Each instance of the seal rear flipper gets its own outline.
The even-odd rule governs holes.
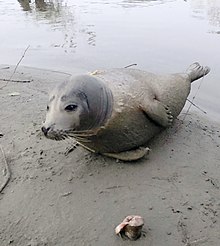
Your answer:
[[[166,127],[172,126],[171,125],[173,121],[173,117],[172,114],[167,105],[165,105],[156,99],[151,100],[153,101],[145,101],[143,107],[141,104],[141,109],[146,113],[148,117],[161,126]]]
[[[102,153],[102,155],[106,155],[104,156],[115,158],[124,161],[133,161],[138,160],[142,158],[146,155],[149,154],[150,149],[146,147],[139,147],[139,148],[132,150],[116,153]]]
[[[204,76],[210,72],[210,68],[206,66],[206,67],[201,66],[198,62],[194,62],[196,63],[191,64],[187,70],[186,72],[188,75],[191,82],[192,82]]]

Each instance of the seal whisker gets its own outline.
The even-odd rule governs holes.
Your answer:
[[[74,136],[75,139],[80,142],[87,143],[91,142],[91,140],[86,138],[82,138],[77,136]]]
[[[72,133],[73,136],[84,137],[91,137],[95,135],[96,134],[85,134],[87,133],[83,134],[78,134]]]
[[[91,137],[97,134],[95,133],[97,132],[91,131],[73,131],[69,130],[71,131],[67,130],[69,131],[65,131],[65,134],[69,135],[67,136],[79,137],[83,137],[81,138],[86,137],[84,138],[88,137]]]
[[[65,133],[69,133],[80,134],[90,134],[88,133],[93,134],[94,134],[94,131],[88,130],[79,131],[71,130],[66,130]]]

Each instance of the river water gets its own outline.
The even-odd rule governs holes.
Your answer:
[[[207,112],[208,117],[220,120],[220,0],[214,0],[52,0],[48,1],[40,0],[33,1],[25,0],[0,0],[0,64],[17,64],[27,46],[31,45],[22,61],[22,65],[68,72],[78,69],[84,71],[89,71],[101,68],[122,67],[134,63],[138,63],[138,68],[157,73],[183,72],[194,60],[211,67],[211,73],[200,82],[194,83],[190,98],[197,105]]]

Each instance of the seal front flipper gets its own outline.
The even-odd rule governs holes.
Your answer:
[[[152,99],[154,100],[145,100],[144,105],[141,105],[141,109],[146,113],[149,118],[150,118],[158,124],[164,127],[170,127],[173,121],[173,117],[171,111],[170,111],[168,106],[165,105],[156,99]]]
[[[115,158],[124,161],[133,161],[138,160],[142,158],[146,155],[149,154],[150,149],[146,147],[139,147],[139,148],[132,150],[116,153],[102,153],[102,155],[106,155],[104,156]]]

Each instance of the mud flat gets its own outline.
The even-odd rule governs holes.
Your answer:
[[[183,112],[176,121],[173,127],[160,134],[150,142],[149,146],[152,150],[149,156],[140,161],[131,163],[116,162],[115,160],[98,155],[92,154],[78,146],[72,141],[57,142],[44,138],[40,131],[41,123],[44,119],[47,99],[47,91],[57,83],[70,76],[64,73],[20,66],[10,82],[4,81],[8,79],[13,72],[14,66],[0,65],[0,87],[7,83],[0,91],[0,143],[4,150],[11,175],[9,182],[0,195],[0,245],[33,246],[49,245],[53,246],[94,245],[98,246],[109,245],[178,246],[204,245],[218,246],[220,239],[220,180],[220,124],[210,120],[201,113],[192,111],[185,117]],[[114,228],[128,214],[140,214],[145,220],[144,233],[136,243],[124,240],[114,234]],[[5,164],[3,156],[0,152],[0,187],[5,181]],[[87,71],[74,71],[78,73]]]

